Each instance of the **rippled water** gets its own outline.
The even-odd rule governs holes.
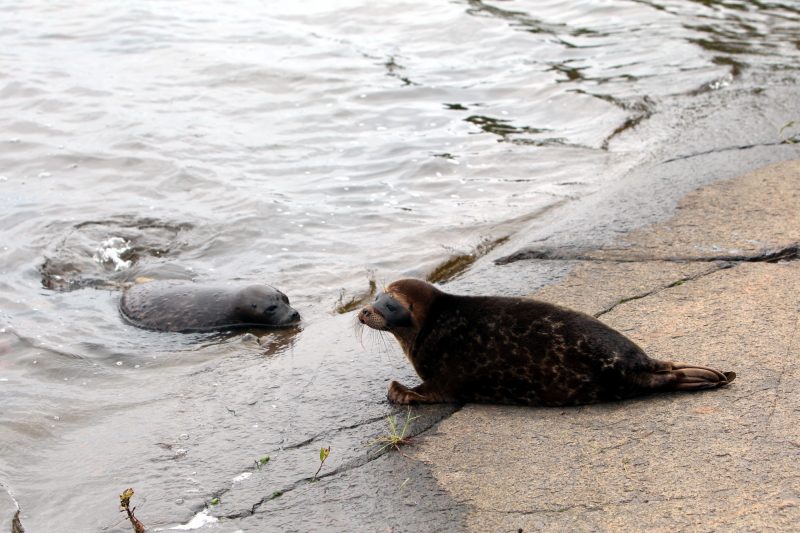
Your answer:
[[[757,92],[772,82],[795,84],[800,56],[800,9],[796,2],[664,1],[261,2],[231,2],[41,2],[5,4],[0,11],[0,381],[4,409],[0,415],[0,480],[21,504],[29,531],[115,529],[118,492],[131,484],[150,498],[140,511],[158,526],[186,522],[219,492],[255,479],[231,481],[263,453],[282,454],[283,462],[255,492],[288,487],[312,472],[315,445],[337,442],[333,465],[349,464],[363,455],[363,434],[340,429],[377,420],[388,410],[383,393],[389,378],[414,379],[397,352],[368,337],[362,346],[352,332],[352,315],[336,313],[377,285],[401,275],[431,276],[453,256],[483,253],[548,209],[569,210],[570,200],[592,194],[644,159],[660,138],[629,138],[668,104],[690,106],[701,97],[736,89]],[[306,321],[297,331],[211,336],[144,332],[123,323],[117,311],[120,286],[141,277],[223,282],[267,282],[288,293]],[[437,280],[459,274],[458,263]],[[306,446],[284,449],[316,435]]]

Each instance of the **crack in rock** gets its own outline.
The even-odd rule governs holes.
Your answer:
[[[658,287],[646,292],[622,299],[610,306],[594,314],[594,318],[598,318],[612,311],[618,306],[631,301],[642,299],[680,285],[686,282],[697,280],[725,269],[732,268],[735,263],[721,263],[715,268],[692,276],[685,277],[663,286]]]
[[[767,143],[760,143],[745,145],[741,145],[718,148],[701,152],[673,157],[662,162],[664,164],[682,160],[690,159],[696,157],[707,155],[732,151],[745,150],[760,147],[767,147],[785,145],[790,145],[795,143],[794,138],[792,137],[783,140]]]
[[[311,477],[305,477],[297,480],[292,483],[265,496],[247,509],[221,516],[221,518],[231,519],[244,518],[256,514],[263,505],[294,490],[303,485],[351,471],[362,467],[391,452],[391,448],[385,447],[375,451],[369,450],[365,456],[355,458],[326,473]],[[281,448],[281,450],[296,449],[309,444],[320,436],[357,428],[387,418],[382,416],[369,419],[352,425],[332,429],[290,446]],[[408,437],[415,437],[433,428],[439,423],[461,409],[462,405],[456,405],[452,411],[444,413],[438,418],[434,417],[429,425],[421,424],[411,426]],[[219,495],[226,493],[230,488],[219,492]]]
[[[283,446],[267,451],[267,455],[275,454],[282,451],[298,449],[310,444],[323,436],[329,435],[371,424],[383,419],[386,416],[382,416],[360,421],[351,425],[334,428],[327,431],[320,432],[308,438],[293,444]],[[287,488],[275,491],[269,496],[264,498],[255,504],[251,512],[243,511],[222,516],[225,518],[239,518],[252,515],[257,507],[266,502],[294,489],[300,483],[311,478],[304,478],[295,482]],[[232,486],[211,492],[209,500],[220,499],[232,490]],[[194,514],[201,511],[208,506],[204,504],[193,509]],[[243,470],[255,472],[257,467],[251,466]],[[318,476],[317,479],[325,477],[336,471],[334,471]]]
[[[298,449],[311,443],[323,436],[327,436],[348,430],[357,428],[374,423],[385,418],[387,416],[384,415],[372,418],[358,422],[348,426],[342,426],[318,433],[302,441],[292,444],[280,447],[270,453],[287,450]]]
[[[584,251],[572,249],[563,250],[547,249],[523,249],[504,257],[499,258],[494,261],[496,265],[504,265],[523,260],[572,261],[623,263],[656,262],[672,262],[679,263],[702,262],[729,262],[733,263],[752,262],[758,262],[775,263],[781,261],[797,260],[800,256],[800,244],[796,243],[783,248],[765,251],[755,254],[727,254],[711,256],[669,256],[647,255],[641,254],[634,251],[607,249]],[[610,255],[606,256],[599,256],[594,254],[606,252],[620,252],[619,256]]]
[[[298,488],[299,486],[311,483],[361,467],[388,452],[387,450],[366,459],[354,459],[332,470],[314,477],[305,477],[295,481],[289,485],[275,491],[271,494],[262,498],[251,506],[250,510],[244,510],[226,515],[221,517],[229,519],[242,518],[254,515],[261,506],[272,500],[282,496]]]

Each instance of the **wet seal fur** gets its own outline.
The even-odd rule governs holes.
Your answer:
[[[253,285],[236,287],[220,286],[207,286],[186,282],[164,281],[153,281],[133,286],[124,293],[120,301],[119,309],[124,319],[132,325],[145,329],[178,332],[203,332],[252,327],[284,327],[296,325],[300,319],[299,313],[290,306],[288,296],[268,285]]]
[[[460,296],[448,294],[421,280],[405,279],[393,283],[357,316],[360,322],[374,329],[390,332],[395,336],[423,383],[411,389],[392,380],[388,390],[388,400],[398,403],[475,402],[550,406],[576,405],[623,399],[660,391],[710,389],[728,385],[737,374],[689,364],[652,359],[628,338],[591,316],[555,305],[526,298]]]

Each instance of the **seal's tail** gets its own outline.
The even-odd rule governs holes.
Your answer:
[[[722,372],[706,367],[677,362],[666,363],[665,369],[655,372],[654,383],[657,387],[669,390],[696,390],[716,388],[728,385],[736,378],[736,372]]]

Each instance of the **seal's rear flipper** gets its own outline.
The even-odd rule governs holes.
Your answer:
[[[728,385],[736,378],[735,372],[720,372],[710,368],[682,363],[674,362],[666,364],[671,367],[658,372],[653,376],[652,385],[656,388],[668,390],[698,390],[716,388]]]

